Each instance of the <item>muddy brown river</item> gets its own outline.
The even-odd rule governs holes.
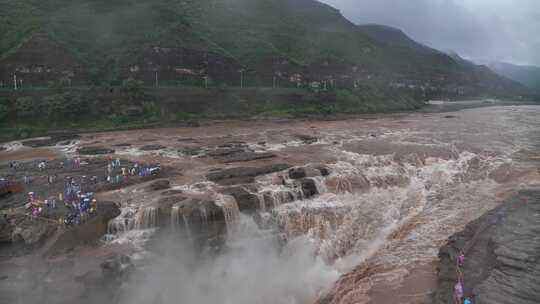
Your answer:
[[[209,201],[223,211],[226,226],[225,249],[214,254],[192,249],[193,234],[205,227],[191,227],[181,204],[171,205],[167,234],[157,221],[160,195],[145,190],[146,184],[98,194],[100,198],[122,203],[122,215],[110,224],[114,229],[104,240],[99,250],[121,251],[130,255],[145,275],[127,281],[114,302],[124,303],[312,303],[330,294],[340,294],[330,303],[426,303],[433,284],[439,247],[453,234],[518,190],[540,182],[540,106],[503,106],[471,109],[448,113],[414,113],[370,116],[338,121],[321,121],[217,122],[197,128],[170,128],[86,134],[69,146],[30,149],[15,142],[6,145],[7,150],[0,153],[0,160],[74,156],[78,147],[86,146],[112,147],[118,157],[161,164],[175,169],[170,178],[172,189],[182,191],[183,195],[201,201]],[[304,168],[314,187],[312,194],[285,170],[254,176],[252,181],[235,185],[254,197],[251,209],[244,212],[241,202],[222,191],[233,186],[207,180],[207,175],[218,170],[239,167],[259,167],[281,163]],[[260,159],[227,162],[215,154],[233,145],[255,155],[272,154]],[[209,206],[199,202],[197,216],[203,224],[209,221]],[[325,167],[329,174],[308,174],[316,168]],[[160,145],[158,150],[140,151],[144,145]],[[360,280],[346,279],[352,273],[362,273]],[[183,237],[171,236],[176,230]]]

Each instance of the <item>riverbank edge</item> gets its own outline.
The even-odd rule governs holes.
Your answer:
[[[141,123],[130,124],[111,127],[75,128],[55,128],[43,130],[38,129],[31,133],[31,136],[23,137],[10,136],[4,138],[0,137],[0,145],[6,143],[16,140],[21,140],[39,137],[53,136],[59,134],[71,134],[102,133],[120,131],[166,128],[194,128],[202,126],[207,126],[227,122],[271,122],[312,121],[334,121],[358,119],[369,119],[381,115],[393,115],[417,113],[424,113],[429,114],[457,112],[462,110],[485,107],[500,106],[531,106],[540,105],[540,101],[536,102],[530,101],[499,101],[473,100],[469,103],[452,101],[439,105],[431,105],[426,102],[421,108],[417,109],[389,111],[382,111],[370,113],[359,113],[355,114],[339,113],[331,114],[327,115],[317,114],[302,116],[291,118],[274,118],[270,117],[266,118],[255,117],[251,118],[224,117],[221,119],[212,119],[190,120],[179,122],[163,122]],[[0,132],[10,129],[29,127],[25,124],[21,125],[12,125],[7,128],[0,127]]]
[[[452,303],[454,286],[457,281],[456,260],[461,250],[465,255],[465,264],[462,268],[463,274],[464,296],[472,299],[474,303],[533,303],[540,298],[540,288],[529,287],[534,284],[529,281],[540,268],[540,252],[534,253],[536,248],[540,247],[540,238],[534,237],[538,232],[536,224],[540,224],[537,218],[540,214],[540,186],[519,191],[503,201],[499,206],[485,213],[479,218],[468,223],[465,228],[449,237],[447,243],[440,248],[437,270],[436,287],[432,294],[431,303],[441,304],[446,303]]]

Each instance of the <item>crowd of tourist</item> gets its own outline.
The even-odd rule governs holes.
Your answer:
[[[49,220],[57,220],[60,224],[69,226],[79,224],[83,222],[97,212],[98,202],[94,195],[95,186],[101,183],[116,184],[121,184],[129,181],[130,178],[139,177],[145,177],[156,175],[160,170],[160,166],[149,166],[137,163],[126,162],[124,163],[118,158],[115,159],[109,158],[106,165],[106,171],[101,178],[96,175],[88,177],[83,175],[76,177],[66,176],[63,191],[59,191],[54,194],[41,199],[33,192],[28,192],[25,208],[27,215],[33,218],[45,218]],[[39,160],[31,165],[40,172],[47,173],[41,175],[42,178],[34,179],[25,172],[22,181],[27,188],[43,180],[46,175],[46,183],[52,186],[58,183],[58,173],[49,173],[53,167],[47,160]],[[65,165],[63,161],[58,163],[59,168],[63,169],[68,168],[75,170],[80,168],[88,163],[77,157],[66,161]],[[25,165],[18,162],[10,162],[10,168],[15,171],[24,170]],[[11,183],[6,180],[0,178],[0,190]],[[57,210],[62,206],[62,210]]]

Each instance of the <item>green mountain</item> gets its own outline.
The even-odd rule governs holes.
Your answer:
[[[540,94],[540,67],[534,66],[515,65],[507,63],[499,62],[493,62],[488,65],[493,71],[502,76],[506,77],[522,84],[533,90],[536,94]]]
[[[218,84],[272,87],[276,85],[293,87],[330,84],[334,87],[353,88],[361,84],[384,86],[389,84],[432,90],[444,95],[465,91],[467,95],[502,94],[511,92],[511,85],[500,79],[482,80],[483,75],[467,76],[470,71],[445,55],[418,44],[398,30],[374,25],[358,27],[343,17],[338,10],[314,0],[102,0],[0,0],[1,9],[0,16],[0,80],[4,85],[12,82],[14,73],[28,85],[38,86],[57,79],[77,84],[98,83],[119,83],[128,78],[142,79],[146,84],[174,85],[181,84],[201,85],[204,78]],[[381,42],[386,39],[391,43]]]
[[[398,47],[402,47],[414,49],[421,52],[434,53],[441,53],[424,45],[415,41],[405,34],[402,30],[388,26],[384,25],[374,24],[364,24],[358,26],[361,32],[362,32],[373,39],[381,43],[391,46]]]

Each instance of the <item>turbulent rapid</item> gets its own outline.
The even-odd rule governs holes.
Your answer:
[[[159,280],[165,283],[143,288],[143,294],[150,297],[138,302],[145,303],[154,297],[168,303],[179,297],[183,303],[208,302],[224,299],[228,303],[310,303],[327,292],[337,278],[360,265],[377,270],[358,282],[340,299],[340,303],[369,301],[367,293],[378,282],[398,282],[406,276],[414,265],[426,264],[436,259],[438,248],[449,235],[496,205],[507,192],[531,182],[534,175],[528,157],[537,153],[534,139],[540,126],[534,118],[538,111],[535,107],[506,107],[462,111],[451,117],[414,114],[380,119],[326,123],[322,126],[311,127],[319,141],[307,147],[293,140],[283,140],[289,133],[284,129],[260,130],[266,141],[259,149],[296,154],[315,186],[317,195],[304,194],[305,188],[294,179],[279,172],[257,177],[253,186],[244,186],[246,192],[257,198],[258,204],[248,216],[241,212],[233,196],[220,194],[221,186],[214,183],[195,184],[184,188],[209,195],[223,211],[227,233],[224,248],[211,253],[207,250],[192,252],[188,242],[174,245],[175,250],[166,250],[165,259],[147,264],[160,270],[150,276],[152,282]],[[127,220],[121,217],[134,211],[127,206],[122,216],[111,223],[114,230],[129,234],[133,230],[158,228],[156,207],[142,207]],[[192,235],[192,225],[178,204],[172,207],[170,219],[174,231],[182,230]],[[201,203],[196,222],[208,224],[208,212]],[[308,174],[321,164],[326,166],[329,175]],[[131,304],[142,295],[125,292]],[[311,158],[310,148],[317,151],[316,159]],[[244,139],[256,134],[243,134]],[[344,287],[337,284],[334,291]]]
[[[450,115],[413,113],[337,121],[242,124],[204,127],[196,129],[162,129],[95,134],[81,139],[80,146],[87,141],[140,145],[149,140],[166,147],[162,150],[143,153],[132,147],[118,148],[117,154],[141,160],[149,159],[178,170],[170,178],[171,188],[161,192],[149,191],[144,184],[105,193],[100,197],[121,202],[121,214],[109,222],[102,250],[117,251],[119,247],[132,261],[124,267],[134,267],[133,275],[123,277],[114,303],[315,303],[369,303],[377,286],[399,286],[413,271],[436,261],[439,248],[449,236],[497,205],[509,194],[539,181],[537,167],[540,160],[540,108],[532,106],[483,108],[459,111]],[[239,161],[238,155],[253,160]]]

